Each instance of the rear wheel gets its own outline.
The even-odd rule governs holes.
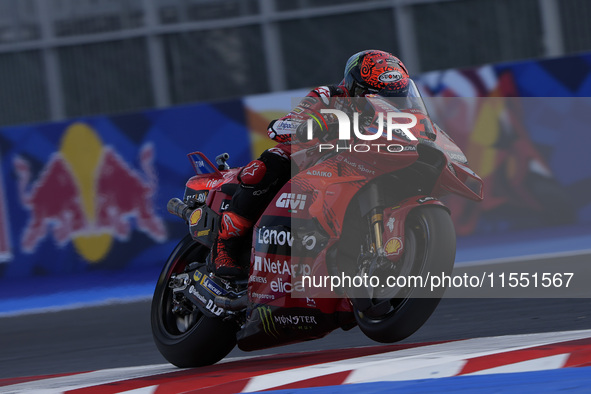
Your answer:
[[[193,309],[188,301],[174,299],[173,291],[168,286],[172,275],[182,273],[190,263],[204,261],[210,249],[194,241],[188,234],[177,246],[168,259],[160,275],[154,294],[151,307],[151,323],[154,340],[157,347],[163,356],[171,363],[179,367],[196,367],[214,364],[226,356],[234,347],[236,343],[236,328],[234,323],[208,317],[201,313],[197,308]]]
[[[381,284],[388,276],[405,277],[410,286],[404,287],[379,287],[370,289],[371,294],[366,298],[353,300],[355,317],[360,329],[370,338],[381,343],[390,343],[399,341],[411,335],[425,323],[437,306],[446,289],[438,288],[433,291],[428,287],[414,286],[409,278],[421,276],[425,282],[428,272],[432,275],[450,274],[455,260],[456,239],[454,227],[448,212],[439,205],[418,206],[410,212],[405,222],[405,253],[397,263],[390,262],[382,263],[373,274],[381,277]],[[363,269],[363,264],[358,264],[358,269]],[[360,239],[369,239],[362,235]],[[358,270],[357,275],[363,274]]]

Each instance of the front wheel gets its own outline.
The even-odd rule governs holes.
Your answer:
[[[421,276],[425,281],[428,273],[432,275],[442,274],[450,275],[454,265],[456,246],[456,238],[453,223],[448,212],[440,206],[429,205],[416,207],[409,213],[405,223],[405,251],[400,261],[393,265],[386,274],[400,276],[408,278]],[[355,318],[362,332],[375,341],[386,343],[397,342],[411,335],[423,325],[434,311],[443,295],[445,288],[436,288],[433,292],[424,281],[425,287],[413,286],[402,289],[389,288],[376,291],[373,299],[364,300],[374,304],[380,304],[382,312],[379,316],[361,312],[358,308],[354,308]],[[383,301],[387,296],[388,302]]]
[[[159,351],[169,362],[179,367],[196,367],[214,364],[226,356],[234,347],[236,343],[236,328],[232,322],[224,322],[220,319],[207,317],[196,308],[192,308],[190,301],[175,299],[173,292],[168,285],[172,275],[182,273],[191,262],[203,262],[207,256],[209,249],[193,240],[188,234],[177,246],[168,259],[160,275],[154,294],[151,306],[151,323],[154,340]]]

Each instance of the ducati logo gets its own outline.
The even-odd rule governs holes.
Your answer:
[[[295,212],[299,209],[304,209],[306,201],[307,196],[303,194],[283,193],[276,202],[276,206],[280,208],[288,208]]]

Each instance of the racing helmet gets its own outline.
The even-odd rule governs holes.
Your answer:
[[[409,86],[412,83],[406,68],[400,60],[390,53],[378,50],[366,50],[357,53],[350,57],[347,62],[344,73],[344,85],[352,97],[363,97],[367,94],[376,94],[387,97],[406,97],[408,94]]]

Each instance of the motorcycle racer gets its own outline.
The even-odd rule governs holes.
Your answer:
[[[363,97],[368,94],[375,94],[392,97],[406,96],[411,83],[407,69],[398,58],[387,52],[376,50],[366,50],[355,54],[348,59],[344,72],[344,78],[339,85],[320,86],[314,89],[287,115],[270,123],[267,130],[268,136],[279,144],[263,152],[259,158],[249,163],[240,173],[238,177],[240,184],[233,196],[228,208],[222,215],[219,234],[212,248],[210,260],[215,264],[215,275],[226,278],[238,278],[247,276],[249,265],[249,255],[241,256],[236,255],[245,243],[249,243],[252,228],[266,207],[285,183],[290,179],[292,144],[298,141],[293,136],[305,126],[309,118],[315,119],[312,123],[314,136],[319,139],[326,138],[335,119],[320,114],[321,108],[328,108],[330,98]]]

